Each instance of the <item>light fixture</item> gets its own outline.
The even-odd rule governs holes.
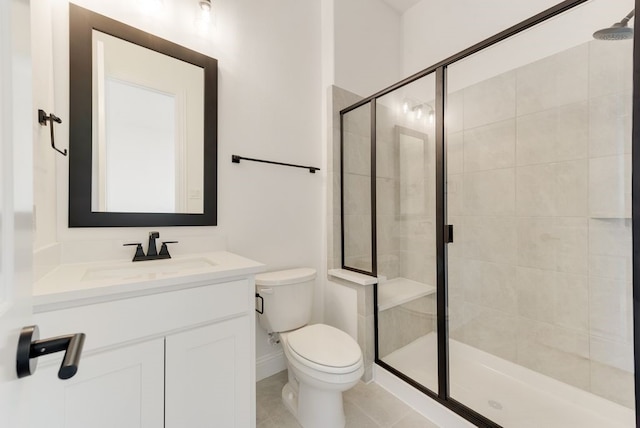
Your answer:
[[[211,8],[211,0],[199,0],[199,4],[202,11],[206,12],[210,12]]]
[[[421,102],[422,101],[408,98],[404,98],[402,105],[402,110],[405,115],[411,115],[410,117],[414,120],[421,120],[426,117],[429,123],[429,124],[433,124],[435,120],[435,112],[433,108],[430,104]]]
[[[415,112],[415,116],[417,120],[421,119],[423,114],[423,109],[424,109],[422,104],[419,105],[413,108],[414,112]]]
[[[212,5],[211,0],[198,0],[199,8],[197,15],[196,22],[196,27],[199,33],[204,36],[208,34],[210,25],[212,21]]]

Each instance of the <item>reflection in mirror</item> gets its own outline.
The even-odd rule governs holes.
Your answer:
[[[204,76],[203,68],[173,58],[93,29],[92,35],[93,53],[93,137],[92,182],[92,211],[125,212],[203,213],[202,191],[203,185]]]
[[[217,60],[74,5],[70,3],[70,42],[69,227],[136,226],[194,226],[217,225]]]
[[[427,135],[411,129],[400,126],[396,126],[396,138],[398,154],[399,191],[397,192],[398,200],[396,205],[399,216],[426,215],[427,204],[426,179],[426,152]]]

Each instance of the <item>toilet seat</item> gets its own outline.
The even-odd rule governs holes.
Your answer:
[[[291,356],[303,365],[321,372],[335,374],[351,373],[359,369],[362,365],[362,353],[359,346],[351,336],[340,330],[324,324],[314,324],[288,333],[284,342]]]

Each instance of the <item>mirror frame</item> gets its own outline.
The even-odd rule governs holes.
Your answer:
[[[69,3],[69,80],[69,204],[68,227],[137,227],[160,226],[217,226],[217,60],[93,12]],[[92,34],[93,29],[157,52],[204,68],[204,153],[203,214],[178,213],[93,212],[91,206],[92,168]]]

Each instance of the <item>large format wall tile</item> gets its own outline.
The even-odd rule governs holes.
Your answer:
[[[627,40],[614,43],[608,43],[605,41],[595,41],[589,44],[589,93],[590,97],[594,97],[623,92],[627,92],[632,88],[633,54],[633,40]]]
[[[464,174],[463,190],[464,200],[464,215],[513,215],[515,212],[514,200],[515,192],[515,170],[512,168],[503,169]]]
[[[574,273],[587,274],[588,253],[587,249],[588,235],[587,223],[584,218],[520,217],[518,221],[518,233],[517,237],[518,253],[518,266]]]
[[[518,266],[550,270],[555,270],[556,262],[556,254],[555,249],[558,238],[553,234],[554,218],[545,217],[535,218],[518,218],[517,241],[517,262]]]
[[[589,232],[587,219],[583,217],[556,217],[554,223],[553,232],[555,237],[557,237],[555,249],[556,262],[555,269],[561,272],[584,274],[588,274],[588,236]]]
[[[631,409],[635,409],[634,377],[632,373],[610,366],[591,361],[591,391],[596,394],[625,406]]]
[[[554,326],[548,323],[519,318],[517,332],[517,362],[526,367],[583,389],[589,389],[590,385],[589,339],[586,334]]]
[[[590,303],[589,307],[590,315],[590,329],[593,336],[621,341],[627,343],[632,343],[633,338],[632,313],[632,298],[631,283],[619,280],[595,277],[589,277]]]
[[[590,354],[592,360],[604,364],[623,370],[632,374],[634,371],[634,353],[633,344],[610,340],[593,336],[590,339]]]
[[[356,134],[346,133],[344,141],[344,158],[343,165],[345,174],[346,173],[356,174],[366,176],[371,176],[371,167],[370,144],[369,137],[364,137]]]
[[[488,124],[515,117],[516,89],[516,80],[514,72],[508,72],[472,86],[464,89],[464,128],[469,129]]]
[[[454,133],[462,131],[464,128],[464,90],[459,91],[447,94],[447,100],[445,121],[446,131],[448,133]]]
[[[625,281],[632,281],[632,257],[630,256],[589,255],[589,275],[598,277],[622,280]]]
[[[586,160],[578,160],[574,161],[561,162],[554,165],[555,170],[554,173],[556,182],[556,186],[554,194],[555,200],[556,215],[561,217],[570,216],[586,216],[588,211],[588,164]]]
[[[464,215],[464,207],[463,182],[464,178],[463,174],[452,174],[447,176],[446,196],[447,206],[447,214],[450,216]]]
[[[516,283],[517,285],[517,309],[520,316],[535,320],[553,323],[554,319],[554,305],[550,304],[554,299],[554,290],[557,286],[555,272],[550,270],[534,269],[530,268],[518,267]]]
[[[588,173],[586,160],[573,161],[523,166],[516,169],[517,181],[516,206],[518,215],[523,216],[583,216],[587,215],[588,187]]]
[[[517,307],[516,276],[516,268],[512,265],[501,263],[497,263],[469,260],[460,269],[462,276],[464,286],[464,297],[466,301],[472,302],[510,314],[516,314]]]
[[[509,119],[504,121],[493,123],[479,127],[464,131],[464,171],[468,172],[490,170],[501,168],[514,167],[515,155],[516,128],[514,119]]]
[[[517,188],[516,199],[517,213],[521,216],[552,216],[556,214],[556,200],[555,193],[556,189],[555,168],[554,164],[538,164],[540,165],[525,166],[517,168],[516,173]]]
[[[464,160],[463,155],[463,132],[459,132],[455,133],[447,134],[446,139],[446,148],[447,170],[447,174],[459,174],[463,172],[463,164]]]
[[[623,257],[628,257],[632,255],[632,225],[630,219],[601,219],[591,218],[589,221],[589,253],[595,255],[601,255]]]
[[[460,241],[465,259],[471,259],[488,261],[511,264],[515,264],[518,246],[517,227],[516,219],[511,217],[486,217],[474,216],[464,218],[462,229],[462,233],[454,231],[454,243],[456,239],[455,234],[462,235]],[[449,249],[450,255],[453,248],[449,245]]]
[[[517,112],[518,116],[537,112],[564,105],[586,100],[588,93],[588,46],[584,44],[519,68],[517,72]]]
[[[408,279],[422,283],[436,285],[436,256],[427,256],[417,253],[400,251],[399,254],[401,276]]]
[[[632,95],[631,90],[627,92],[612,94],[590,99],[589,104],[589,153],[590,157],[604,156],[627,153],[631,152],[632,106]]]
[[[517,317],[479,305],[471,303],[464,303],[464,339],[467,344],[502,358],[515,362],[517,358]]]
[[[589,216],[605,218],[609,217],[626,218],[631,218],[631,155],[621,155],[589,159]]]
[[[353,174],[344,174],[344,211],[345,215],[363,215],[371,213],[371,178],[366,176]]]
[[[554,325],[586,333],[589,333],[589,299],[588,276],[561,272],[556,272],[553,304],[554,310],[553,319]]]
[[[517,117],[517,165],[526,165],[587,158],[588,128],[588,103],[584,101]]]

